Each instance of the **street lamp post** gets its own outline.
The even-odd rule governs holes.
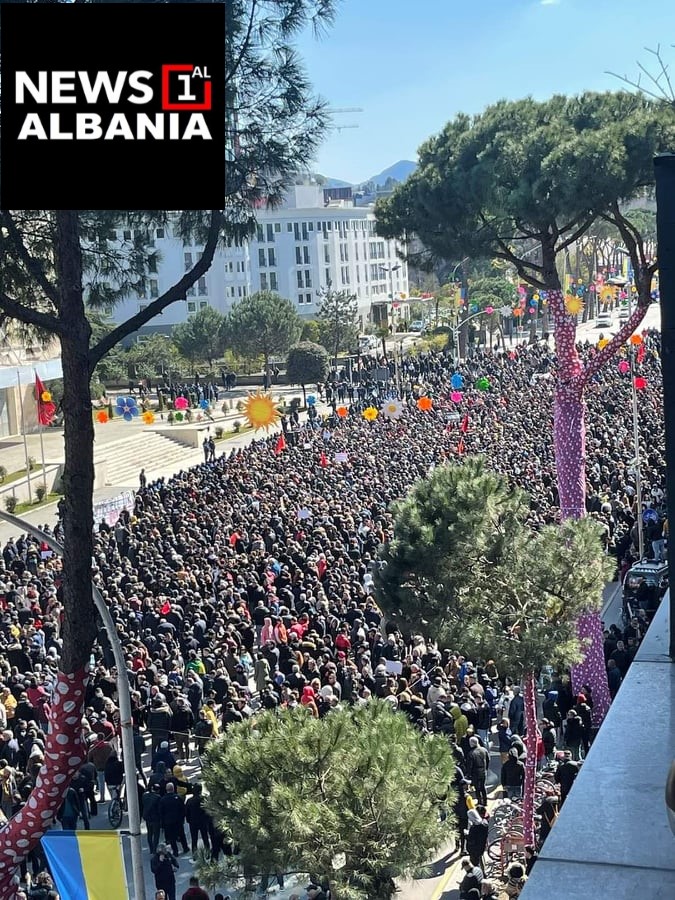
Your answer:
[[[92,595],[97,612],[100,616],[113,653],[117,670],[118,695],[119,699],[121,736],[125,782],[127,787],[126,793],[131,851],[132,873],[135,900],[146,900],[141,840],[141,821],[137,785],[130,690],[126,661],[116,627],[106,603],[96,585],[92,581]],[[63,556],[63,546],[51,535],[46,533],[25,520],[0,510],[0,517],[16,527],[18,531],[23,531],[31,534],[48,545],[53,552]]]
[[[397,264],[392,266],[386,266],[383,264],[378,264],[379,268],[389,274],[389,280],[392,314],[392,327],[393,329],[393,324],[394,316],[393,318],[394,290],[393,273],[401,268],[401,264]]]
[[[459,355],[458,338],[461,327],[474,319],[484,314],[485,310],[479,310],[466,318],[460,323],[452,327],[451,331],[453,339],[453,361],[456,367],[459,363]]]

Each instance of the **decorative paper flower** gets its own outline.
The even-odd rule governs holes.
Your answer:
[[[130,422],[135,417],[139,415],[139,410],[134,397],[119,397],[116,402],[116,407],[118,414],[123,417],[125,421]]]
[[[378,411],[375,407],[369,406],[363,412],[363,416],[366,420],[371,422],[375,420],[378,416]]]
[[[189,405],[189,401],[184,397],[177,397],[174,402],[174,408],[177,410],[183,410],[187,409]]]
[[[572,295],[566,295],[564,302],[565,308],[570,315],[576,315],[582,311],[584,306],[583,301],[580,297]]]
[[[344,406],[340,406],[336,408],[336,413],[339,418],[346,418],[348,414],[348,408]]]
[[[384,405],[382,411],[383,415],[384,415],[391,419],[398,419],[403,411],[403,405],[401,401],[397,399],[389,399]]]
[[[630,338],[630,343],[635,346],[637,346],[642,345],[643,341],[642,337],[638,334],[633,334]]]
[[[639,376],[634,378],[634,385],[637,390],[641,390],[647,387],[647,382],[645,378]]]
[[[532,300],[534,301],[538,301],[540,299],[540,295],[538,293],[534,293],[532,296]]]
[[[109,420],[109,416],[107,410],[99,410],[96,415],[96,419],[98,423],[103,424],[107,423]]]
[[[431,410],[433,406],[433,402],[431,398],[427,396],[421,396],[417,401],[417,407],[422,411],[426,412]]]
[[[481,376],[475,383],[475,388],[481,391],[485,391],[489,389],[491,385],[489,379],[485,376]]]
[[[605,338],[603,338],[598,341],[597,345],[597,349],[600,350],[604,349],[609,343],[609,339]]]
[[[316,397],[313,395],[309,395],[307,398],[307,405],[310,406],[315,406],[316,404]]]
[[[522,316],[523,312],[521,308],[517,308],[513,309],[512,314],[514,317],[518,318]]]
[[[479,308],[477,304],[474,303],[470,305],[470,310],[472,314],[478,313],[479,309]]]
[[[625,360],[621,360],[618,365],[619,372],[622,374],[627,374],[630,369],[629,363]]]
[[[485,313],[488,315],[492,315],[492,314],[494,311],[494,307],[490,306],[487,306],[485,309]]]
[[[42,402],[47,403],[48,403],[52,401],[52,397],[51,393],[47,390],[46,390],[42,392],[41,397]]]
[[[179,422],[183,421],[184,417],[183,413],[179,411],[175,413],[174,418],[175,421]]]
[[[205,399],[202,399],[199,404],[199,407],[203,410],[208,410],[209,408],[209,401]]]
[[[462,401],[462,397],[463,397],[462,393],[457,391],[453,391],[450,395],[450,397],[451,401],[455,403],[459,403]]]
[[[531,307],[529,308],[529,312],[532,316],[533,315],[536,313],[536,309],[533,307]]]
[[[144,424],[149,425],[153,424],[155,420],[155,416],[152,411],[148,410],[143,413],[142,417]]]
[[[277,422],[279,414],[272,397],[268,394],[259,391],[255,394],[249,394],[245,402],[244,415],[253,429],[263,429],[267,430]]]
[[[451,379],[451,385],[454,389],[458,390],[462,388],[464,384],[464,379],[462,375],[455,373]]]

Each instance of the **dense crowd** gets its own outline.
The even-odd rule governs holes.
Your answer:
[[[552,351],[542,344],[503,352],[479,351],[458,369],[465,382],[452,401],[454,367],[445,355],[430,352],[404,358],[388,387],[380,378],[385,361],[366,357],[352,374],[336,371],[319,391],[333,411],[282,422],[289,441],[267,438],[139,489],[133,506],[113,525],[100,523],[96,537],[93,577],[109,606],[124,647],[131,684],[139,789],[157,890],[174,900],[177,856],[202,847],[214,857],[237,852],[230,835],[219,832],[205,808],[200,785],[184,776],[185,765],[197,762],[208,741],[259,710],[301,706],[318,718],[343,705],[367,703],[371,696],[383,697],[421,728],[447,734],[456,757],[455,800],[459,850],[470,852],[469,869],[480,871],[475,837],[485,830],[490,745],[502,754],[502,787],[513,796],[522,788],[524,723],[521,691],[493,660],[467,660],[460,651],[406,638],[383,623],[372,593],[378,548],[392,536],[390,504],[433,467],[475,453],[530,493],[532,528],[558,520],[552,441],[544,424],[552,419]],[[44,758],[44,727],[60,651],[60,562],[42,544],[23,536],[4,545],[0,573],[0,772],[2,813],[9,818],[25,801]],[[645,384],[639,395],[644,509],[637,510],[629,377],[620,373],[615,360],[593,380],[588,392],[588,512],[604,525],[607,550],[617,556],[617,573],[637,552],[637,516],[649,511],[649,553],[662,553],[665,525],[662,403],[658,334],[647,334],[640,368]],[[89,758],[74,780],[58,816],[63,828],[87,827],[98,806],[122,785],[116,672],[104,634],[95,650],[83,724]],[[566,747],[569,765],[563,800],[592,737],[590,691],[574,696],[565,673],[551,673],[545,685],[540,758]],[[607,633],[605,649],[616,691],[644,632],[644,621]],[[400,418],[386,418],[382,408],[397,381],[404,404]],[[38,848],[27,863],[35,877],[45,868]],[[541,810],[543,838],[558,808]],[[423,392],[433,398],[433,408],[423,413],[415,402]],[[329,885],[313,885],[311,897],[329,897]],[[381,409],[375,422],[362,417],[367,405]],[[203,900],[204,890],[193,884],[188,899]],[[506,884],[494,896],[517,896]]]

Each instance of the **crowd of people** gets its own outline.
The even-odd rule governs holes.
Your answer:
[[[383,626],[372,588],[378,550],[394,533],[390,504],[433,467],[476,453],[530,493],[532,528],[559,520],[552,442],[542,423],[552,420],[552,350],[542,344],[502,352],[478,351],[456,370],[447,356],[433,352],[406,357],[396,372],[403,404],[400,418],[387,418],[382,408],[391,388],[377,379],[384,361],[365,358],[356,372],[335,372],[320,392],[333,410],[319,421],[283,423],[296,434],[282,449],[272,436],[139,488],[133,505],[114,524],[98,523],[92,575],[112,613],[125,652],[131,685],[139,794],[159,899],[176,900],[175,873],[181,853],[236,854],[232,836],[220,832],[206,809],[198,778],[187,779],[184,768],[196,766],[208,742],[260,709],[306,708],[309,715],[323,717],[341,706],[383,697],[421,729],[447,734],[457,761],[454,788],[458,851],[471,854],[464,869],[481,872],[475,837],[484,830],[490,747],[502,755],[501,785],[511,797],[522,787],[524,722],[521,692],[495,660],[469,660],[456,648],[440,648]],[[8,818],[25,803],[44,758],[44,728],[60,652],[60,559],[25,535],[4,544],[0,566],[0,774],[2,814]],[[637,553],[637,517],[648,511],[665,522],[664,451],[658,334],[645,334],[640,401],[644,509],[637,509],[629,380],[613,362],[596,376],[588,390],[588,512],[604,525],[607,551],[617,557],[617,570]],[[95,649],[82,727],[89,750],[58,815],[63,828],[89,827],[89,818],[122,785],[116,670],[104,633]],[[566,748],[565,762],[578,767],[591,740],[591,690],[574,696],[566,673],[552,673],[544,687],[541,758]],[[616,690],[645,629],[638,619],[626,629],[607,631],[605,648]],[[528,873],[512,874],[513,885],[464,885],[463,896],[513,897]],[[46,862],[36,847],[23,870],[34,896]],[[558,813],[554,808],[540,811],[543,837]],[[421,411],[414,402],[424,392],[434,400],[431,411]],[[453,374],[464,378],[460,399],[451,400]],[[375,422],[362,416],[367,405],[381,410]],[[313,896],[330,897],[329,885],[314,885]],[[571,769],[565,777],[563,802],[573,782]]]

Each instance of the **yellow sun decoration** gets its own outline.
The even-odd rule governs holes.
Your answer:
[[[256,394],[249,394],[245,402],[244,409],[244,415],[251,427],[257,430],[263,428],[267,430],[276,423],[279,417],[279,413],[274,404],[272,397],[267,394],[258,391]]]

